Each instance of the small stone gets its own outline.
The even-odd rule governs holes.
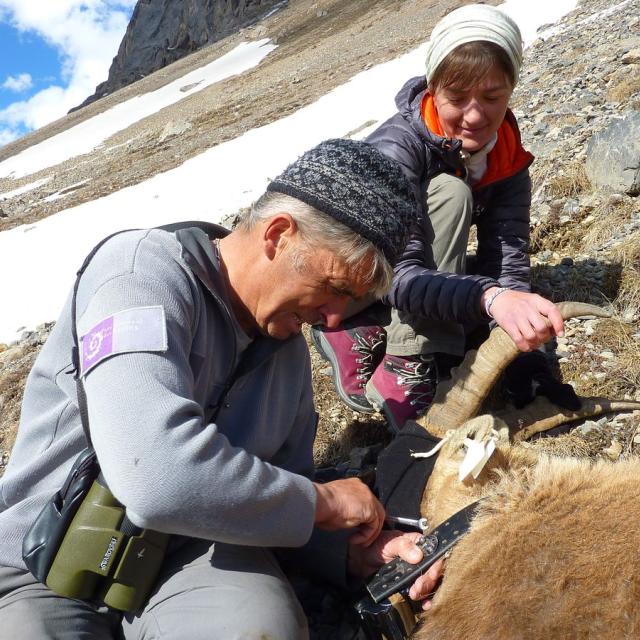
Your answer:
[[[640,48],[636,48],[631,50],[626,53],[619,59],[622,64],[636,64],[640,63]]]
[[[621,444],[617,440],[613,439],[609,448],[603,450],[603,453],[610,459],[614,461],[619,459],[623,449]]]
[[[575,431],[583,435],[586,435],[595,431],[600,430],[600,426],[595,422],[588,419],[585,423],[576,428]]]
[[[159,138],[159,142],[162,142],[171,137],[177,136],[182,134],[192,128],[191,123],[187,122],[180,122],[176,123],[170,120],[164,128]]]

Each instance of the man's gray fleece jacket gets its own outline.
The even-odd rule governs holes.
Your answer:
[[[123,310],[162,307],[166,325],[167,349],[151,351],[130,350],[107,357],[87,372],[85,379],[92,440],[109,487],[137,526],[181,535],[251,546],[299,546],[305,544],[313,531],[316,493],[308,476],[312,469],[312,446],[317,418],[313,404],[308,349],[301,335],[283,342],[257,367],[238,379],[220,406],[215,422],[208,421],[249,339],[234,319],[214,248],[205,233],[197,228],[171,232],[154,229],[120,233],[98,250],[81,279],[77,299],[79,337],[106,319]],[[71,310],[69,298],[28,379],[18,435],[6,473],[0,482],[0,565],[25,568],[21,555],[22,538],[45,503],[62,484],[75,458],[87,444],[80,422],[72,362]]]

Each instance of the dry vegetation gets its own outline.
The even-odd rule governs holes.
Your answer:
[[[0,412],[2,419],[0,426],[0,475],[15,440],[20,413],[21,402],[27,375],[32,366],[37,354],[37,349],[30,347],[15,347],[11,349],[2,349],[0,344]]]
[[[618,77],[612,79],[607,94],[607,100],[614,102],[623,102],[628,100],[640,92],[640,74],[638,74],[637,69],[631,68],[622,68]]]

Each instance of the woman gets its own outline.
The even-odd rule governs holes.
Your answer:
[[[521,351],[532,351],[564,330],[561,316],[551,302],[530,292],[528,246],[531,185],[528,169],[534,157],[523,148],[517,124],[508,104],[519,76],[522,59],[522,39],[516,23],[500,10],[486,5],[467,5],[450,13],[435,26],[428,47],[425,76],[408,80],[395,99],[399,111],[366,139],[402,165],[424,207],[423,217],[398,266],[392,288],[385,300],[388,306],[374,305],[350,319],[340,330],[313,329],[312,336],[321,354],[332,363],[336,386],[342,399],[356,411],[373,411],[372,404],[381,407],[394,431],[426,409],[433,397],[439,373],[444,376],[453,358],[464,354],[467,333],[481,325],[494,321],[512,337]],[[574,407],[578,399],[569,385],[552,384],[543,354],[536,352],[518,364],[525,374],[517,377],[525,385],[513,390],[517,402],[532,400],[534,379],[559,400]],[[471,224],[477,225],[478,249],[473,269],[467,262],[466,251]]]

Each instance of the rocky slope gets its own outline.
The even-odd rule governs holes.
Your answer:
[[[560,365],[582,393],[638,397],[640,386],[637,360],[640,338],[638,318],[640,254],[640,205],[633,183],[624,167],[640,165],[639,139],[633,127],[640,110],[640,0],[626,0],[614,5],[602,0],[583,0],[577,9],[527,50],[524,74],[512,101],[527,145],[536,155],[532,217],[534,284],[538,291],[556,300],[575,299],[612,305],[616,320],[573,324],[559,345]],[[415,0],[403,3],[359,0],[352,2],[299,0],[254,26],[206,48],[1,150],[2,158],[140,92],[149,91],[222,54],[243,39],[276,37],[281,46],[256,69],[194,95],[116,135],[103,147],[79,159],[74,158],[56,167],[53,179],[41,187],[2,202],[0,230],[51,215],[57,211],[135,183],[178,164],[203,149],[252,127],[293,111],[369,65],[398,55],[423,41],[432,24],[455,3]],[[312,351],[323,430],[318,446],[318,460],[331,460],[348,452],[350,445],[370,433],[369,422],[343,408],[334,395],[325,367]],[[20,391],[15,387],[47,330],[28,332],[22,344],[5,346],[0,363],[0,434],[14,432]],[[180,135],[161,136],[168,123],[179,121],[193,124]],[[43,177],[42,171],[18,181],[0,180],[0,192]],[[242,98],[249,90],[265,108],[258,111],[243,109]],[[622,166],[611,156],[611,149],[625,149],[629,157]],[[47,195],[62,191],[64,197],[46,202]],[[72,188],[90,175],[91,182]],[[634,439],[624,436],[629,449]]]
[[[138,0],[124,37],[110,68],[107,80],[96,87],[96,92],[72,111],[87,105],[162,68],[207,45],[215,42],[258,20],[269,12],[287,4],[287,0],[186,0],[178,3],[173,0]]]
[[[583,0],[576,10],[527,50],[524,74],[513,100],[525,143],[538,156],[533,168],[532,251],[534,287],[554,300],[577,299],[610,306],[616,317],[608,321],[573,322],[558,345],[559,367],[580,392],[640,399],[640,325],[638,314],[640,295],[640,204],[631,181],[620,182],[626,172],[609,159],[607,171],[592,168],[612,149],[623,148],[631,155],[627,165],[639,166],[638,136],[632,136],[634,119],[640,111],[640,0],[627,0],[612,6],[603,0]],[[35,220],[128,185],[176,165],[204,148],[299,107],[368,65],[396,56],[422,42],[431,25],[454,3],[413,2],[315,2],[300,0],[259,24],[188,57],[0,151],[3,157],[135,94],[158,87],[233,47],[241,39],[270,36],[279,39],[280,47],[256,69],[223,83],[223,91],[205,90],[116,135],[105,147],[116,147],[118,142],[131,141],[108,154],[103,148],[56,166],[52,183],[3,202],[0,229]],[[322,419],[316,457],[320,463],[347,457],[352,447],[385,437],[382,418],[365,419],[347,410],[334,395],[327,367],[312,350],[317,400]],[[7,456],[18,419],[20,394],[25,374],[47,332],[47,325],[25,333],[20,344],[0,346],[0,447]],[[637,418],[621,417],[612,423],[622,425],[619,438],[628,452],[635,448]],[[245,111],[238,100],[250,88],[266,106],[264,112]],[[175,119],[194,123],[186,132],[160,141],[162,130]],[[602,422],[597,446],[610,444],[609,422]],[[66,197],[47,203],[45,197],[67,187]],[[71,188],[89,174],[93,179],[83,187]],[[36,173],[21,180],[30,183],[42,175]],[[623,138],[624,145],[606,143]]]

